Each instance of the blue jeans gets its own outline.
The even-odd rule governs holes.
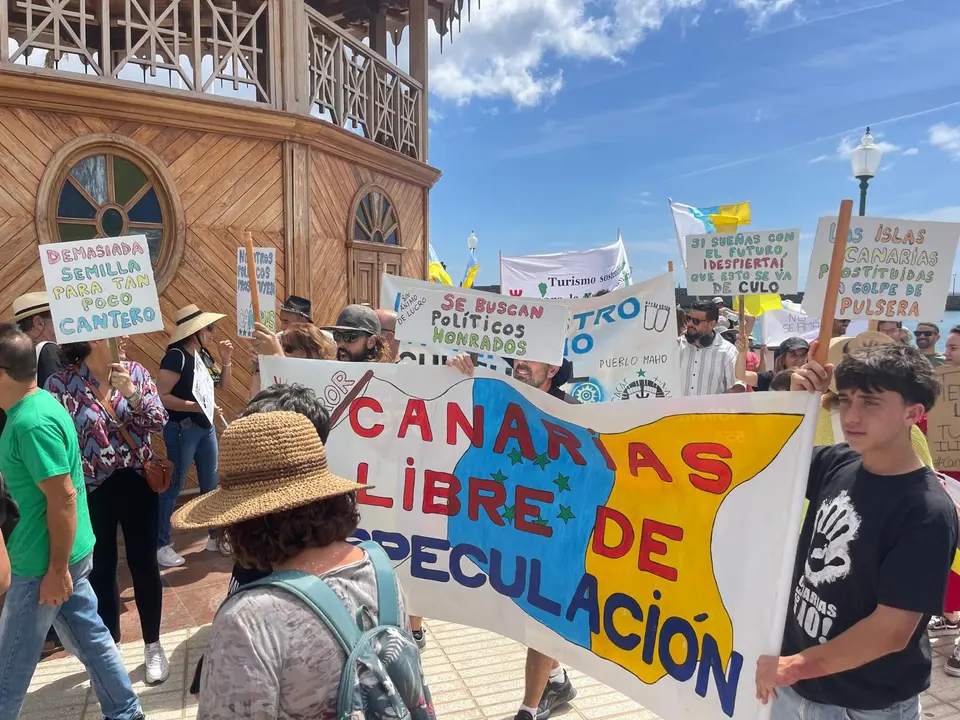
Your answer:
[[[169,489],[159,495],[159,516],[158,549],[170,545],[171,519],[179,494],[183,491],[186,477],[192,464],[196,463],[199,485],[201,493],[206,493],[216,489],[218,473],[218,442],[214,426],[206,429],[193,424],[184,427],[181,423],[171,421],[164,426],[163,434],[168,458],[174,465],[173,478]],[[210,532],[210,537],[216,537],[216,530]]]
[[[96,597],[88,579],[93,563],[92,553],[69,568],[75,589],[73,594],[62,606],[52,607],[39,604],[41,579],[14,575],[0,617],[0,720],[17,720],[22,705],[40,657],[44,640],[51,625],[55,627],[64,646],[85,665],[104,716],[113,720],[129,720],[140,717],[140,703],[134,692],[117,647],[98,614]]]
[[[778,698],[772,705],[771,720],[919,720],[921,711],[919,695],[881,710],[864,711],[817,703],[804,699],[790,687],[777,688]]]

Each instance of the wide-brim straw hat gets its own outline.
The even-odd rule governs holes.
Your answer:
[[[269,515],[358,491],[366,486],[335,476],[328,470],[324,447],[314,426],[307,417],[299,413],[278,411],[251,415],[232,422],[224,432],[219,444],[219,488],[195,499],[177,511],[172,518],[172,526],[183,531],[225,527],[248,520]]]
[[[202,312],[197,305],[191,304],[177,311],[175,318],[175,328],[170,339],[170,344],[181,341],[202,329],[211,325],[225,317],[223,314]]]
[[[22,295],[15,299],[12,306],[13,314],[11,321],[16,322],[51,310],[47,292],[43,291],[33,292]]]
[[[838,366],[845,356],[866,347],[894,343],[893,339],[882,333],[875,331],[866,331],[854,337],[837,337],[831,339],[828,354],[828,363]],[[837,392],[835,376],[831,380],[830,391]]]

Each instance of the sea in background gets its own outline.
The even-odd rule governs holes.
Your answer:
[[[943,320],[938,324],[941,336],[936,348],[943,353],[946,341],[950,329],[956,326],[960,326],[960,311],[946,311]],[[906,323],[912,330],[916,324]]]

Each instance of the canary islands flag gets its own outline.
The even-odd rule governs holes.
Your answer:
[[[685,236],[690,235],[696,235],[729,232],[735,232],[740,225],[750,225],[750,202],[742,203],[703,207],[694,207],[669,200],[675,226],[678,244],[684,267],[686,267],[686,259]]]
[[[470,258],[467,265],[461,286],[465,288],[471,288],[473,284],[479,268],[479,264],[475,256],[474,252],[470,252]]]
[[[431,243],[429,249],[429,255],[430,259],[429,266],[429,281],[435,283],[447,285],[452,285],[452,280],[440,261]]]

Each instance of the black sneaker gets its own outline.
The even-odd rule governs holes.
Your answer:
[[[424,628],[419,630],[413,630],[412,634],[417,646],[420,650],[424,650],[427,646],[427,642]]]
[[[955,677],[960,677],[960,644],[955,643],[953,653],[946,661],[944,668],[944,672],[948,675]]]
[[[534,719],[530,712],[525,710],[519,710],[515,716],[514,720],[534,720]]]
[[[548,682],[538,706],[536,720],[547,720],[554,709],[570,702],[577,697],[577,692],[570,680],[568,675],[564,671],[564,680],[561,682]]]

